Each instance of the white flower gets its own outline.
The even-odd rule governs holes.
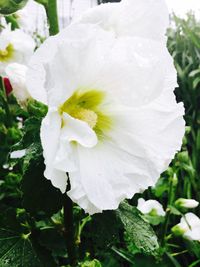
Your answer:
[[[173,227],[172,230],[175,234],[181,235],[185,238],[191,240],[193,240],[200,241],[200,218],[195,215],[196,214],[191,213],[187,213],[186,215],[185,213],[185,217],[182,217],[180,223]]]
[[[47,115],[42,122],[41,133],[41,138],[46,167],[44,175],[51,180],[53,185],[65,193],[67,182],[67,172],[70,178],[71,190],[67,193],[73,201],[77,203],[90,214],[104,210],[115,209],[124,198],[131,198],[134,194],[154,185],[160,175],[168,166],[176,151],[180,149],[184,132],[183,107],[182,103],[177,104],[173,91],[177,85],[176,74],[172,59],[165,45],[166,39],[164,35],[167,25],[168,15],[163,1],[137,1],[129,0],[116,4],[106,4],[91,10],[90,16],[99,20],[88,23],[76,22],[55,36],[46,40],[31,59],[27,76],[28,88],[33,98],[47,104],[49,109]],[[122,9],[124,17],[116,19]],[[133,14],[136,20],[131,19]],[[115,27],[110,27],[115,23]]]
[[[137,207],[139,211],[140,210],[143,214],[150,214],[160,216],[165,216],[165,211],[164,211],[162,206],[158,201],[154,200],[149,200],[145,201],[143,198],[139,198],[141,199],[138,199],[138,203]]]
[[[198,203],[197,201],[193,199],[189,199],[179,198],[180,199],[176,200],[175,204],[177,207],[184,208],[195,208],[199,205],[199,201]]]
[[[18,102],[23,105],[24,104],[28,101],[27,100],[31,98],[31,97],[27,89],[27,86],[25,81],[27,68],[25,65],[20,64],[16,63],[12,63],[7,66],[5,71],[7,76],[9,79],[13,89],[13,93],[15,96]]]
[[[15,159],[24,157],[26,153],[26,149],[22,149],[24,150],[17,150],[10,153],[10,157],[11,159]]]
[[[22,31],[18,29],[14,31],[11,31],[8,27],[1,32],[0,37],[0,75],[3,76],[5,75],[5,69],[8,65],[9,64],[15,62],[25,64],[27,64],[30,57],[33,54],[35,46],[35,43],[31,36],[28,35]]]

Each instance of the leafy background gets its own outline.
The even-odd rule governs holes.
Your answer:
[[[200,24],[193,15],[189,14],[186,19],[181,19],[173,15],[172,26],[168,31],[168,48],[174,59],[178,74],[179,87],[175,92],[178,101],[183,101],[186,111],[185,119],[187,125],[182,150],[175,158],[166,172],[162,174],[155,187],[147,190],[142,194],[135,195],[133,199],[122,203],[117,211],[111,211],[89,216],[82,211],[77,205],[68,202],[73,208],[73,214],[63,212],[68,207],[62,207],[66,200],[59,190],[53,187],[50,182],[43,177],[44,166],[39,135],[40,124],[47,111],[46,107],[40,103],[31,100],[26,111],[19,106],[12,94],[7,96],[2,82],[0,86],[0,205],[0,267],[52,267],[56,266],[107,267],[141,267],[145,266],[176,267],[191,267],[200,266],[200,243],[174,236],[171,230],[173,226],[179,222],[181,213],[174,205],[175,200],[181,197],[188,198],[193,198],[200,202],[200,79]],[[163,221],[157,223],[145,217],[136,209],[138,197],[158,200],[168,212]],[[18,149],[26,149],[26,156],[19,160],[9,158],[10,152]],[[194,210],[195,214],[200,215],[200,207]],[[71,226],[69,223],[72,215],[74,219]],[[70,255],[75,255],[78,261],[74,260]],[[76,246],[71,246],[73,240]],[[73,228],[73,232],[68,230]]]

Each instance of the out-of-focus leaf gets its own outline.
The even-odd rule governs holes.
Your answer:
[[[0,3],[0,14],[7,15],[17,12],[18,10],[23,8],[26,4],[28,0],[1,0]]]
[[[200,74],[200,69],[196,69],[196,70],[191,71],[189,75],[189,77],[193,77],[197,75],[198,74]]]
[[[200,82],[200,77],[196,77],[198,78],[194,79],[193,83],[193,87],[195,90],[197,86]]]

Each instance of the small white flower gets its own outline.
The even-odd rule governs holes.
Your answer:
[[[7,66],[5,71],[7,76],[9,79],[13,89],[13,91],[12,91],[16,98],[19,103],[20,104],[24,105],[27,101],[27,100],[31,98],[31,97],[27,89],[26,83],[25,81],[26,77],[27,67],[24,65],[16,63],[12,63]]]
[[[35,46],[35,43],[31,36],[28,35],[22,31],[18,29],[14,31],[11,31],[8,27],[1,32],[0,37],[0,75],[3,76],[5,75],[5,69],[10,63],[14,63],[15,62],[23,64],[27,64],[30,57],[33,54]]]
[[[177,207],[184,208],[195,208],[199,205],[199,201],[198,203],[197,201],[193,199],[189,199],[179,198],[180,199],[176,200],[175,204]]]
[[[72,200],[80,205],[83,209],[91,214],[102,210],[115,209],[124,198],[131,198],[135,194],[155,184],[160,175],[168,166],[176,151],[180,149],[184,133],[183,106],[182,102],[177,105],[173,91],[177,85],[176,74],[172,58],[167,50],[165,33],[168,20],[168,14],[164,1],[144,0],[125,0],[117,4],[105,4],[93,9],[81,19],[68,27],[57,35],[46,40],[36,52],[30,62],[27,77],[28,88],[33,98],[47,104],[49,110],[41,125],[41,138],[46,168],[44,175],[57,187],[64,193],[66,189],[68,172],[70,179],[71,189],[68,194]]]
[[[24,149],[22,150],[17,150],[10,153],[10,158],[13,159],[21,158],[25,156],[26,152],[26,150]]]
[[[183,218],[182,216],[180,223],[173,227],[172,230],[175,234],[180,235],[181,235],[185,238],[191,240],[200,241],[200,218],[195,215],[196,214],[191,213],[187,213]]]
[[[162,206],[158,201],[154,200],[149,200],[145,201],[143,198],[139,198],[141,199],[138,199],[138,203],[137,207],[139,211],[140,210],[143,214],[155,215],[160,216],[165,216],[165,211],[164,211]]]

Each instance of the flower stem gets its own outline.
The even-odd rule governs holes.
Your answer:
[[[44,5],[46,12],[49,25],[49,33],[52,37],[52,35],[56,35],[59,31],[58,17],[57,6],[57,0],[48,0],[48,3]]]
[[[165,221],[164,223],[162,236],[161,241],[161,246],[164,247],[166,243],[166,236],[168,228],[169,221],[171,213],[170,207],[169,209],[167,206]],[[168,205],[171,205],[173,202],[175,193],[176,185],[174,185],[173,180],[173,178],[170,178],[169,193],[168,201]]]
[[[76,267],[77,265],[77,261],[76,252],[77,252],[75,240],[75,231],[73,219],[73,203],[71,199],[65,193],[64,198],[64,219],[65,233],[65,237],[67,249],[68,253],[69,263],[72,267]]]

